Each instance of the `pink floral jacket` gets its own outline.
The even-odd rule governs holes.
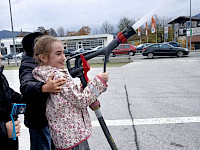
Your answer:
[[[106,83],[100,79],[97,75],[93,80],[90,81],[84,90],[79,89],[77,85],[73,81],[67,70],[59,69],[54,67],[48,66],[38,66],[33,71],[33,76],[38,80],[42,82],[46,83],[49,77],[54,73],[55,75],[53,80],[57,80],[61,78],[66,78],[67,82],[63,87],[61,92],[56,94],[51,94],[46,104],[46,115],[48,120],[50,132],[52,138],[56,148],[61,150],[65,150],[70,149],[74,147],[82,142],[86,140],[90,137],[92,128],[91,122],[87,108],[90,105],[96,100],[99,95],[107,89]]]

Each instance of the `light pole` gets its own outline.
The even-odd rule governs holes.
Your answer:
[[[190,1],[190,46],[189,51],[191,51],[191,28],[192,24],[191,17],[191,0]]]
[[[14,57],[15,55],[14,59],[15,57],[15,65],[18,66],[17,61],[16,54],[15,41],[14,37],[13,24],[12,16],[11,5],[10,0],[9,1],[10,14],[11,22],[12,33],[13,43]]]

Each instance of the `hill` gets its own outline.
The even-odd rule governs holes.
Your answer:
[[[12,38],[12,31],[5,30],[1,30],[3,31],[0,31],[0,39],[8,38]],[[14,33],[15,37],[16,37],[21,34],[21,31],[14,31]]]
[[[200,17],[200,13],[194,16],[195,17]]]

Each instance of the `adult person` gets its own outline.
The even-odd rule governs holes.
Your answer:
[[[23,96],[23,99],[27,105],[26,104],[25,121],[24,119],[25,126],[29,128],[30,138],[30,146],[31,150],[49,150],[54,149],[54,148],[51,142],[51,139],[49,131],[47,119],[45,115],[46,107],[46,101],[49,95],[49,93],[58,93],[62,90],[62,85],[66,82],[65,79],[61,79],[56,81],[53,81],[54,74],[51,75],[46,83],[40,82],[35,79],[32,74],[32,70],[36,67],[37,67],[37,63],[33,57],[33,52],[34,40],[38,37],[44,35],[39,32],[34,32],[36,33],[31,33],[24,37],[22,41],[23,48],[25,52],[22,57],[21,65],[19,70],[20,86],[20,90]]]
[[[1,50],[0,53],[0,149],[17,150],[18,150],[18,138],[15,140],[12,139],[13,125],[10,115],[12,107],[12,103],[18,103],[22,102],[21,99],[21,95],[13,90],[14,89],[10,88],[7,80],[3,73],[4,66],[1,66],[1,57],[2,59]],[[16,137],[20,136],[20,121],[14,121],[16,133]]]

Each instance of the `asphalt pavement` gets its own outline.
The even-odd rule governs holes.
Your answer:
[[[200,85],[200,55],[198,51],[196,54],[192,53],[190,57],[174,58],[167,58],[169,57],[151,59],[147,59],[138,54],[138,55],[131,57],[133,62],[121,67],[107,68],[109,75],[108,90],[99,97],[101,104],[101,111],[108,126],[110,132],[119,150],[199,150],[200,144],[200,108],[199,110],[200,103],[199,99],[200,95],[199,89]],[[89,110],[93,126],[93,130],[91,138],[88,139],[91,150],[109,150],[111,149],[105,137],[93,111]],[[19,116],[22,123],[21,135],[19,138],[19,142],[20,150],[29,150],[29,138],[28,129],[23,124],[23,116]],[[19,87],[18,70],[5,70],[4,73],[8,80],[11,87],[18,91],[19,91]],[[101,68],[92,68],[88,75],[91,78],[104,69]],[[75,82],[79,83],[77,78]],[[129,59],[127,57],[122,59]]]

